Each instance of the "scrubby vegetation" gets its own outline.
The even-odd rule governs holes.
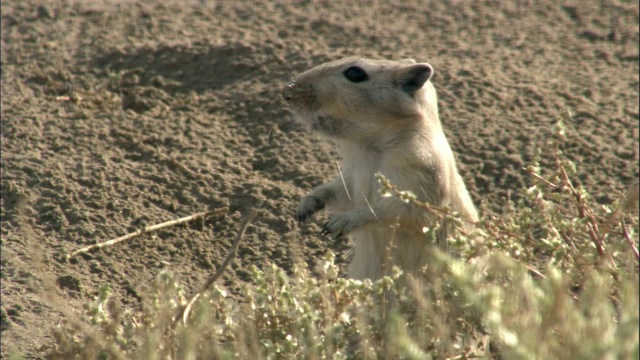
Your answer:
[[[555,167],[545,169],[535,161],[525,170],[531,174],[533,185],[505,203],[503,213],[498,216],[485,216],[474,234],[459,233],[450,243],[455,256],[435,250],[424,276],[398,281],[403,275],[396,267],[392,275],[376,282],[342,279],[331,252],[320,260],[314,270],[300,263],[289,273],[275,266],[260,269],[251,266],[252,282],[245,284],[239,301],[228,295],[225,289],[216,285],[197,300],[185,323],[180,315],[189,300],[178,279],[168,272],[158,273],[152,292],[146,294],[144,307],[137,311],[125,311],[110,299],[107,285],[87,307],[86,319],[71,319],[55,331],[57,346],[48,356],[52,359],[213,359],[459,359],[482,358],[525,359],[637,359],[639,355],[639,314],[637,189],[619,195],[620,201],[606,206],[594,203],[587,191],[574,181],[578,170],[561,152],[565,129],[561,120],[554,128],[544,150],[556,153]],[[446,209],[435,209],[389,184],[382,178],[387,194],[440,215],[444,224],[456,225],[457,218]],[[425,242],[433,229],[425,229]]]

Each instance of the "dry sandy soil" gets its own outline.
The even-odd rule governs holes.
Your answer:
[[[444,126],[474,200],[485,213],[498,212],[507,194],[532,182],[522,168],[543,145],[551,124],[565,111],[572,111],[567,152],[579,165],[579,179],[602,204],[615,201],[615,193],[638,177],[639,1],[563,1],[374,1],[366,5],[325,1],[117,1],[2,1],[2,299],[1,308],[2,354],[17,350],[29,358],[41,357],[52,345],[51,331],[63,316],[78,315],[102,284],[110,284],[122,305],[134,309],[160,269],[171,269],[191,292],[222,262],[244,213],[254,208],[260,211],[222,283],[232,289],[247,278],[247,265],[274,262],[287,269],[300,256],[310,262],[332,248],[344,264],[349,249],[319,235],[319,221],[299,229],[292,216],[299,197],[337,172],[337,154],[329,141],[312,134],[295,122],[279,95],[290,76],[322,62],[350,55],[397,59],[410,57],[433,64]],[[78,257],[72,262],[61,261],[63,255],[80,247],[120,236],[149,225],[228,205],[227,216],[174,227]],[[542,161],[549,165],[552,156],[545,154]]]

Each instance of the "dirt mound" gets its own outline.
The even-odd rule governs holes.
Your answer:
[[[336,153],[329,141],[310,134],[294,122],[279,95],[290,76],[324,61],[350,55],[397,59],[409,57],[433,64],[442,120],[472,196],[485,212],[498,211],[507,194],[530,183],[522,168],[543,144],[550,125],[566,110],[573,112],[567,150],[580,167],[579,180],[604,204],[616,199],[615,189],[622,189],[638,176],[638,23],[638,1],[582,2],[445,2],[428,6],[412,2],[341,5],[330,1],[262,2],[206,2],[109,0],[90,2],[29,0],[2,2],[2,352],[18,350],[33,358],[50,347],[50,330],[64,314],[78,314],[102,284],[110,284],[123,305],[135,308],[158,270],[170,268],[191,292],[220,264],[247,209],[256,208],[262,213],[249,230],[237,258],[224,277],[224,284],[234,290],[248,276],[247,265],[272,261],[287,269],[297,257],[311,262],[333,247],[344,264],[349,248],[319,236],[317,223],[298,230],[292,215],[299,197],[337,172]],[[170,228],[63,263],[61,256],[82,246],[120,236],[141,227],[224,206],[231,208],[227,216]],[[61,289],[55,297],[45,290],[51,286]],[[550,164],[554,159],[545,152],[541,163]]]

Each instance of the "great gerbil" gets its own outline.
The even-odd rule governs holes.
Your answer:
[[[301,199],[297,209],[298,221],[303,222],[327,206],[333,213],[323,229],[337,237],[352,233],[355,241],[355,248],[349,271],[351,278],[378,280],[390,266],[383,266],[390,253],[393,262],[406,272],[418,271],[426,262],[426,255],[431,245],[422,231],[424,227],[433,226],[435,216],[393,197],[385,197],[379,191],[380,185],[375,176],[379,172],[386,176],[398,189],[411,191],[421,200],[440,207],[447,207],[459,213],[470,228],[478,219],[477,212],[456,166],[455,160],[439,120],[436,91],[430,81],[433,74],[433,67],[426,63],[417,63],[410,59],[399,61],[371,60],[358,57],[352,57],[322,64],[304,72],[291,81],[284,89],[283,96],[297,115],[313,129],[337,141],[341,147],[342,162],[340,174],[330,182],[320,186]],[[442,226],[437,236],[439,246],[446,244],[447,230]],[[392,241],[395,246],[388,253]]]

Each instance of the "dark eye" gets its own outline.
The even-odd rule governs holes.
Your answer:
[[[366,72],[362,69],[361,68],[356,66],[352,66],[345,70],[343,73],[346,78],[352,82],[357,83],[362,82],[368,80],[368,76]]]

